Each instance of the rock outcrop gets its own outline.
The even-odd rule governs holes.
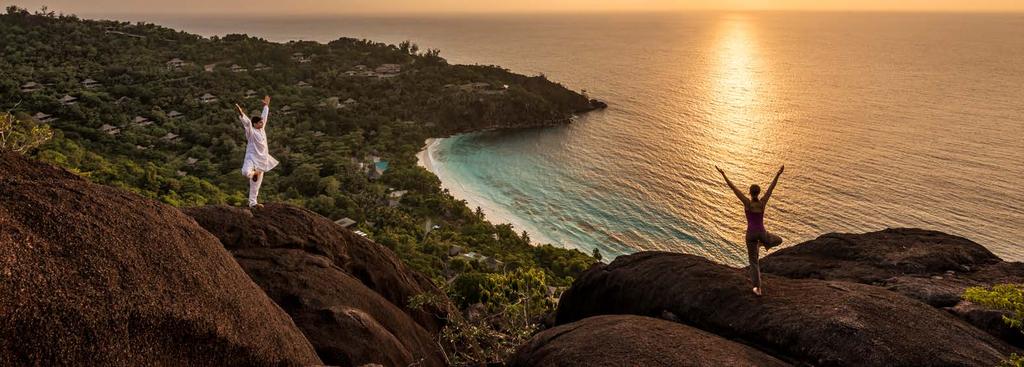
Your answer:
[[[554,366],[571,367],[610,366],[653,366],[704,367],[737,366],[784,367],[788,364],[755,349],[695,328],[674,322],[647,317],[628,315],[608,315],[591,317],[541,332],[519,350],[511,362],[512,367]]]
[[[133,366],[144,365],[299,366],[321,364],[312,347],[290,318],[253,283],[217,239],[175,208],[118,189],[92,184],[70,173],[11,154],[1,154],[0,163],[0,365],[88,365]]]
[[[824,366],[915,366],[994,365],[1015,348],[943,311],[882,288],[856,283],[810,279],[791,279],[769,274],[765,276],[767,296],[757,297],[751,292],[747,272],[717,264],[696,256],[654,252],[645,252],[621,257],[607,265],[598,265],[584,273],[562,297],[556,315],[556,323],[564,324],[603,314],[627,314],[657,316],[667,312],[677,315],[681,322],[731,339],[740,340],[769,354],[794,363]]]
[[[883,231],[861,234],[844,234],[832,233],[821,236],[814,240],[780,250],[764,257],[761,262],[762,271],[791,278],[808,278],[830,280],[839,280],[869,284],[881,284],[894,277],[909,275],[944,275],[947,271],[968,273],[975,272],[982,268],[1002,262],[1001,259],[980,245],[964,238],[933,231],[914,229],[888,229]]]
[[[762,259],[762,271],[791,278],[804,278],[848,281],[879,286],[949,311],[974,325],[1018,346],[1024,346],[1024,339],[1019,331],[1014,331],[1001,322],[1002,312],[962,303],[961,296],[968,287],[985,286],[1002,283],[1024,283],[1024,263],[1004,261],[979,244],[964,238],[939,232],[917,229],[889,229],[881,231],[861,234],[826,234],[814,240],[778,251]]]
[[[345,272],[356,278],[389,301],[404,310],[428,331],[435,332],[440,330],[443,324],[439,318],[443,313],[435,309],[421,310],[408,308],[408,302],[411,297],[427,292],[437,292],[436,288],[428,278],[410,269],[389,249],[341,227],[324,217],[304,209],[287,205],[271,204],[253,214],[248,210],[225,206],[213,206],[185,209],[198,223],[220,239],[224,246],[230,250],[248,248],[294,248],[326,257]]]
[[[314,213],[288,205],[272,204],[256,210],[220,206],[186,209],[200,224],[216,235],[255,282],[290,315],[312,343],[322,360],[327,364],[344,366],[376,363],[389,366],[443,366],[445,362],[428,326],[435,330],[441,328],[434,315],[407,308],[409,298],[420,293],[438,291],[421,275],[411,270],[390,250],[353,233]]]

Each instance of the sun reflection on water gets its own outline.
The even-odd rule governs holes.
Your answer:
[[[754,163],[764,151],[760,137],[770,120],[770,114],[765,107],[768,92],[766,88],[764,68],[756,42],[756,30],[750,18],[744,15],[729,15],[722,18],[712,46],[718,52],[709,66],[708,79],[709,93],[705,102],[708,127],[716,143],[708,157],[723,165],[736,167]]]

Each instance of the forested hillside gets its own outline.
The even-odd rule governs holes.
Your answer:
[[[464,293],[474,293],[478,283],[488,283],[486,274],[515,270],[543,274],[549,284],[561,285],[595,261],[583,253],[547,246],[531,246],[527,235],[516,233],[509,225],[494,225],[440,188],[437,177],[416,165],[416,155],[427,138],[491,128],[538,126],[567,123],[572,115],[592,109],[589,99],[541,76],[522,76],[494,66],[449,65],[436,50],[421,51],[414,44],[390,45],[342,37],[328,44],[309,42],[274,43],[243,35],[206,38],[150,24],[87,20],[50,13],[32,13],[12,6],[0,18],[0,111],[8,112],[24,125],[51,125],[55,137],[32,153],[39,159],[61,165],[93,181],[122,188],[178,206],[187,207],[214,204],[242,205],[247,183],[239,171],[245,148],[245,136],[232,108],[235,102],[255,112],[263,95],[274,96],[267,128],[272,153],[283,163],[264,180],[261,201],[297,204],[333,219],[352,218],[355,228],[396,251],[409,265],[439,280],[450,280],[459,274],[476,274]]]

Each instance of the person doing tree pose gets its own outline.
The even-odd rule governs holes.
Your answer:
[[[278,161],[270,155],[265,128],[269,113],[270,96],[265,96],[263,100],[263,107],[261,116],[250,119],[245,113],[242,107],[235,103],[239,113],[239,118],[245,130],[247,141],[246,152],[241,172],[245,177],[249,178],[249,184],[248,207],[253,208],[259,208],[263,206],[258,203],[257,199],[264,175],[278,165]]]
[[[783,241],[782,238],[766,231],[764,224],[764,215],[767,204],[780,177],[784,170],[784,166],[781,166],[763,197],[759,197],[761,190],[759,185],[751,185],[749,189],[749,198],[736,187],[728,178],[723,170],[716,166],[716,170],[721,174],[727,184],[744,205],[744,210],[747,222],[747,227],[745,239],[750,267],[751,278],[753,285],[753,292],[759,296],[763,295],[759,262],[759,244],[767,249],[780,245]]]

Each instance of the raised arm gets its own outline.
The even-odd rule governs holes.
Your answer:
[[[242,123],[244,128],[248,131],[251,127],[251,121],[247,115],[245,113],[243,108],[237,104],[235,104],[235,106],[239,114],[239,119]]]
[[[269,105],[271,100],[271,96],[265,96],[263,100],[263,104],[264,104],[261,115],[261,119],[265,128],[266,127],[269,115]]]
[[[780,168],[773,180],[766,191],[763,198],[763,202],[767,203],[772,194],[773,190],[776,186],[779,179],[784,170],[784,165],[780,167]]]
[[[738,198],[745,204],[743,205],[749,205],[750,199],[745,196],[728,178],[723,170],[717,166],[715,166],[716,170],[721,174],[727,184]]]

